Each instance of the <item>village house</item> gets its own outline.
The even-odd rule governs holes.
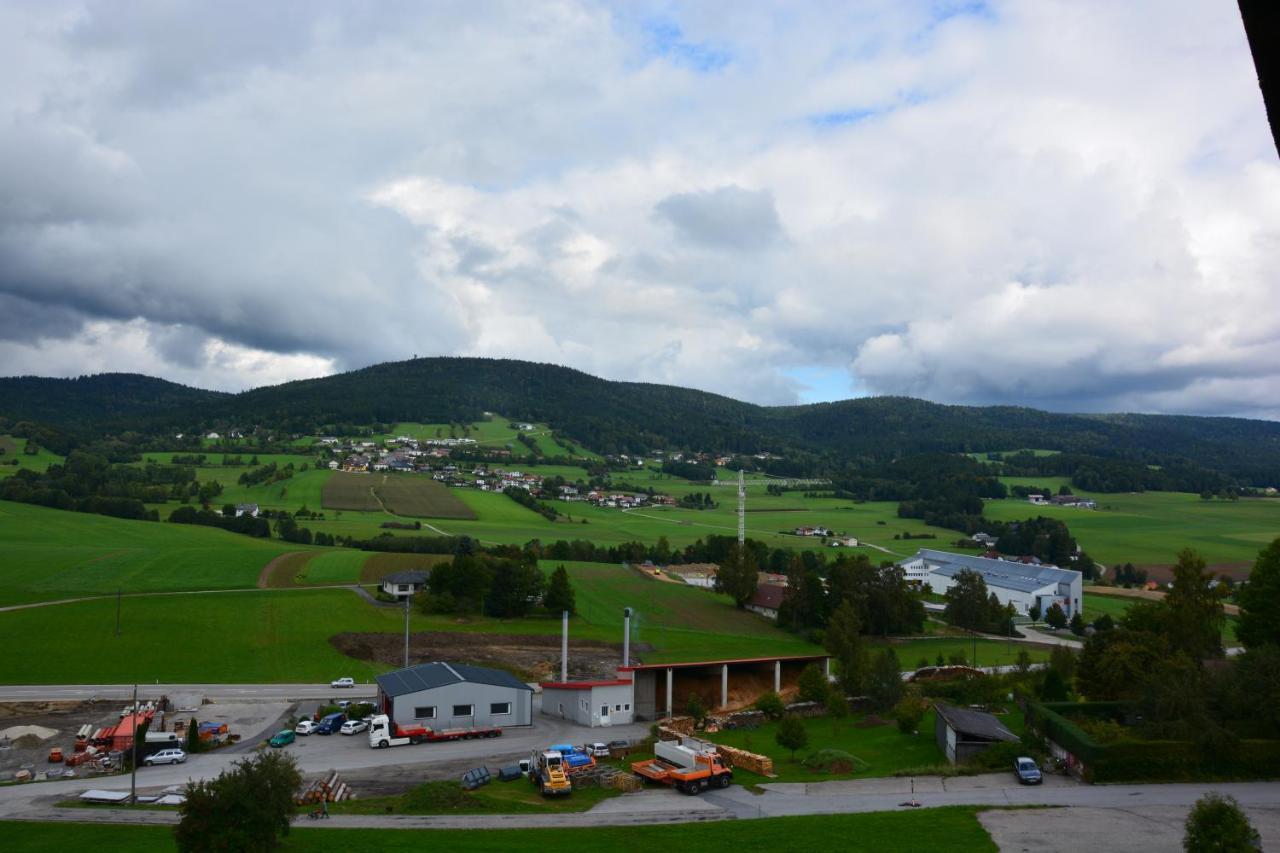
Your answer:
[[[769,619],[776,621],[778,617],[778,612],[786,593],[786,586],[763,584],[757,587],[756,592],[752,599],[745,605],[745,609],[759,614]]]

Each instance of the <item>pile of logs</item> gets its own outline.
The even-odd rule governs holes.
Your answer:
[[[295,796],[295,803],[299,805],[319,804],[323,801],[332,802],[338,802],[354,798],[354,793],[348,784],[340,780],[338,773],[334,771],[330,771],[327,777],[312,782]]]
[[[716,745],[717,752],[726,763],[735,768],[741,768],[763,776],[774,776],[773,763],[771,758],[739,749],[723,745]]]
[[[643,786],[642,780],[631,773],[609,765],[596,765],[581,770],[574,774],[572,783],[576,786],[598,786],[604,788],[611,788],[627,792],[640,790]]]

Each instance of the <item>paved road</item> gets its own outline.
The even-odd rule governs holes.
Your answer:
[[[376,696],[376,683],[358,684],[353,688],[334,689],[328,684],[166,684],[138,684],[139,699],[153,700],[165,695],[203,695],[214,701],[244,700],[285,701],[337,698],[364,698]],[[133,685],[95,685],[12,685],[0,686],[0,701],[68,701],[96,699],[131,699]]]

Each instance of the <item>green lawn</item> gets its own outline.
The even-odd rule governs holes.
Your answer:
[[[1096,510],[1032,506],[1021,500],[987,501],[983,513],[991,519],[1010,521],[1041,515],[1065,520],[1077,540],[1091,555],[1106,565],[1129,562],[1139,565],[1170,565],[1180,549],[1190,547],[1200,552],[1209,564],[1252,563],[1259,551],[1280,534],[1280,499],[1248,499],[1236,501],[1203,501],[1196,495],[1184,493],[1150,492],[1139,494],[1090,494],[1099,503]]]
[[[62,511],[26,504],[0,501],[0,605],[117,592],[136,592],[253,587],[263,566],[279,554],[311,549],[277,540],[263,540],[206,527],[118,519],[91,514]]]
[[[867,718],[863,715],[852,717],[835,726],[830,718],[822,717],[802,719],[808,738],[808,745],[797,752],[793,762],[790,751],[779,746],[775,739],[778,723],[767,723],[754,730],[735,729],[716,733],[713,738],[718,743],[773,757],[776,779],[767,780],[735,770],[735,776],[743,774],[742,782],[776,781],[785,782],[811,782],[839,778],[858,778],[890,776],[901,770],[943,763],[946,759],[934,740],[934,713],[932,709],[922,721],[917,734],[902,734],[891,720],[879,725],[860,727],[859,723]],[[836,775],[805,767],[802,762],[808,756],[822,749],[842,750],[860,759],[858,769],[851,773]]]
[[[359,582],[363,565],[371,555],[369,552],[342,549],[329,551],[317,555],[307,562],[304,583],[309,584],[353,584]]]
[[[897,812],[809,816],[654,826],[594,827],[589,830],[556,829],[462,830],[388,830],[309,828],[305,818],[287,838],[281,849],[301,853],[443,849],[460,853],[487,853],[492,850],[570,853],[658,849],[688,849],[706,853],[779,853],[783,851],[833,849],[882,853],[913,853],[921,850],[936,853],[994,853],[997,848],[977,818],[977,809],[968,806]],[[175,849],[169,827],[0,821],[8,849],[40,853],[54,853],[89,846],[125,853],[156,853]]]

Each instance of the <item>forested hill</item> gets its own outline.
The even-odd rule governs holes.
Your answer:
[[[1066,415],[1021,408],[945,406],[907,398],[881,397],[793,407],[763,407],[700,391],[661,385],[607,381],[569,368],[519,361],[465,358],[430,358],[384,364],[333,376],[261,388],[234,395],[203,391],[142,376],[115,374],[68,380],[29,378],[0,379],[0,418],[49,424],[84,437],[134,430],[146,433],[261,426],[293,433],[310,433],[328,426],[412,421],[437,422],[475,421],[488,411],[519,419],[548,423],[564,435],[600,452],[640,451],[664,447],[750,453],[773,450],[810,469],[861,461],[876,462],[927,452],[979,452],[1031,447],[1127,458],[1158,466],[1186,459],[1256,485],[1280,484],[1280,423],[1240,419],[1142,415]]]

